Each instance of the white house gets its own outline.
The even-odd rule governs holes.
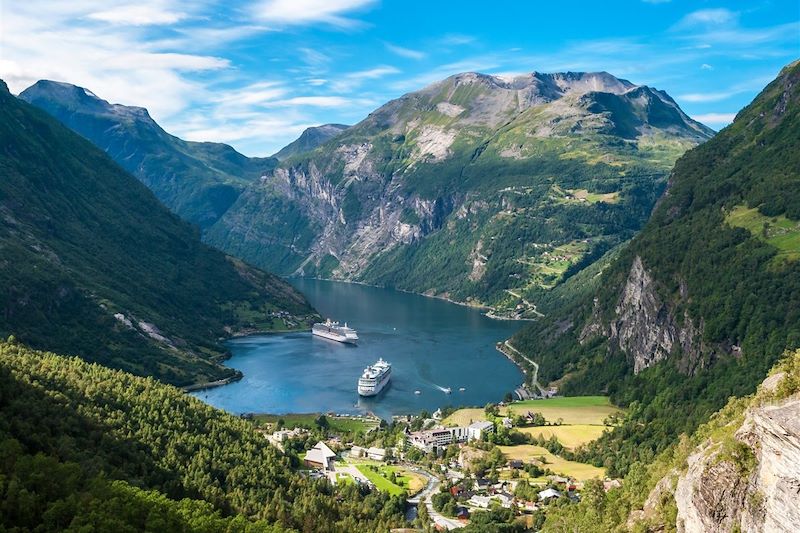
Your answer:
[[[320,441],[311,449],[306,454],[304,460],[306,466],[330,471],[334,470],[334,462],[336,455],[324,442]]]
[[[467,429],[468,435],[468,440],[482,440],[483,436],[494,432],[494,426],[492,422],[488,421],[479,421],[473,423],[469,425]]]
[[[538,496],[541,501],[558,498],[561,497],[561,493],[555,489],[549,488],[539,492]]]
[[[350,456],[356,458],[360,458],[365,456],[366,454],[366,449],[360,446],[353,446],[350,451]]]
[[[373,460],[380,461],[384,461],[386,456],[386,450],[382,448],[375,447],[371,447],[366,450],[366,454],[368,458]]]

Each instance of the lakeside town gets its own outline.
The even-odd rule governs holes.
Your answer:
[[[407,517],[422,531],[459,529],[470,523],[517,521],[534,530],[543,522],[548,506],[577,501],[588,491],[607,491],[622,484],[620,480],[607,477],[604,467],[579,462],[579,450],[619,422],[624,414],[604,397],[558,397],[550,390],[547,395],[471,408],[441,408],[432,413],[398,416],[387,422],[371,415],[357,416],[336,413],[296,415],[252,415],[261,432],[271,444],[293,458],[303,473],[312,478],[326,478],[332,485],[355,484],[365,490],[380,490],[407,500]]]

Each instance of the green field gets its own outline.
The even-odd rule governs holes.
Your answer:
[[[369,464],[356,464],[356,468],[375,485],[378,490],[384,491],[394,495],[399,495],[414,494],[420,491],[425,485],[425,480],[420,476],[401,467],[391,466],[379,466],[377,472],[372,469]],[[388,478],[393,471],[396,474],[397,484],[391,482]]]
[[[531,400],[513,403],[508,407],[512,412],[523,414],[529,411],[541,413],[548,422],[556,422],[560,419],[564,425],[604,425],[604,420],[610,415],[616,413],[622,413],[622,410],[612,405],[607,397],[601,396],[577,396],[575,397],[560,397],[543,400]]]
[[[290,429],[298,427],[312,429],[317,427],[314,421],[321,415],[318,413],[307,413],[305,414],[286,414],[282,415],[264,414],[257,414],[254,418],[261,425],[268,424],[273,425],[279,420],[283,420],[283,427]],[[333,431],[343,433],[362,433],[370,430],[374,428],[378,425],[378,421],[373,419],[356,417],[335,417],[326,415],[329,427]]]
[[[760,213],[757,208],[748,208],[744,206],[735,206],[726,216],[725,220],[729,225],[746,229],[755,237],[773,246],[778,249],[777,261],[800,259],[800,222],[789,219],[782,215],[775,217],[769,217]]]
[[[510,459],[518,459],[528,463],[532,462],[540,466],[548,468],[554,472],[581,481],[585,481],[594,478],[604,479],[605,475],[605,470],[591,465],[567,460],[553,454],[544,448],[539,446],[529,445],[519,445],[517,446],[498,446],[504,455]],[[540,458],[545,458],[544,462],[540,461]]]

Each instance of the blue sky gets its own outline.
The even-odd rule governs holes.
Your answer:
[[[355,123],[386,101],[458,72],[477,71],[494,74],[605,70],[617,76],[665,90],[693,117],[718,130],[731,120],[784,65],[800,57],[800,1],[729,2],[642,0],[598,2],[473,1],[445,2],[406,0],[257,0],[249,1],[123,0],[54,2],[46,0],[0,1],[0,75],[16,94],[39,79],[53,79],[82,85],[108,101],[146,107],[166,130],[187,139],[228,142],[247,155],[269,155],[293,139],[307,126],[330,122]]]

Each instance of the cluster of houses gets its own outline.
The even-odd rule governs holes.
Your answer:
[[[565,495],[575,500],[579,498],[576,485],[571,480],[557,476],[551,476],[551,483],[559,488],[548,487],[538,492],[535,500],[525,500],[514,495],[514,490],[518,481],[500,481],[493,483],[486,479],[480,478],[474,481],[471,486],[466,486],[463,482],[452,485],[449,490],[453,497],[460,501],[467,512],[460,515],[468,515],[470,509],[475,510],[487,509],[495,505],[505,508],[513,508],[525,512],[534,512],[550,501],[561,497]]]
[[[453,443],[461,443],[473,440],[483,440],[484,436],[494,432],[494,424],[489,421],[477,421],[465,427],[447,427],[439,426],[431,429],[409,433],[407,436],[409,444],[427,453],[434,452]]]

